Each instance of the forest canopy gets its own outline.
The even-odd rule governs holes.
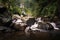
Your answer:
[[[51,17],[52,18],[56,16],[57,12],[57,4],[58,0],[22,0],[22,1],[20,0],[0,0],[0,5],[2,2],[3,5],[9,9],[9,11],[13,12],[11,13],[17,12],[21,14],[20,2],[21,4],[23,2],[24,4],[24,10],[27,12],[25,13],[29,13],[30,12],[34,17],[43,16]]]

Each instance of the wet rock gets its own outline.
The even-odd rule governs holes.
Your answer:
[[[25,30],[25,29],[27,25],[22,19],[22,17],[21,19],[19,15],[15,15],[11,18],[13,19],[12,24],[13,26],[12,27],[18,30]]]
[[[15,31],[10,28],[4,26],[0,26],[0,31],[3,32],[10,32]]]
[[[29,18],[26,22],[27,25],[29,26],[33,25],[36,21],[35,18]]]

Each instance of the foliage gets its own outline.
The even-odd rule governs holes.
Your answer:
[[[25,5],[25,9],[23,9],[27,12],[25,13],[31,14],[36,17],[39,16],[45,16],[54,17],[56,13],[57,7],[57,0],[23,0],[21,1],[24,1]],[[19,6],[20,6],[20,4],[21,0],[5,0],[0,0],[0,2],[4,4],[12,13],[17,12],[21,13],[21,10]]]
[[[20,13],[20,7],[19,9],[20,4],[20,0],[1,0],[0,3],[1,3],[6,7],[7,7],[10,12],[14,13],[15,11]]]
[[[31,4],[31,8],[33,13],[31,13],[35,16],[45,16],[54,17],[56,13],[57,7],[57,0],[32,0]]]

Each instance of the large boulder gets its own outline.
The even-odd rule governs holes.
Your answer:
[[[27,25],[31,27],[31,25],[32,25],[36,22],[35,18],[29,18],[26,22]]]
[[[23,19],[18,15],[14,14],[12,17],[13,20],[12,23],[13,26],[12,27],[18,30],[25,30],[25,29],[27,25]]]

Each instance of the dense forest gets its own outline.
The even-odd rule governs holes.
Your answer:
[[[24,8],[22,9],[26,11],[25,12],[29,14],[29,12],[32,16],[37,17],[42,16],[43,17],[47,16],[45,17],[50,17],[51,19],[55,17],[59,17],[58,18],[60,17],[59,8],[60,6],[57,4],[59,4],[59,0],[21,0],[23,1],[19,0],[0,0],[0,5],[3,5],[5,7],[13,14],[16,12],[18,12],[18,14],[21,14],[21,10],[22,10],[20,7],[21,2],[23,5],[24,3]]]

